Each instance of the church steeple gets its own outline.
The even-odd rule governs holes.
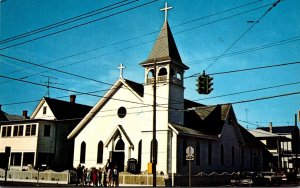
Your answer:
[[[157,119],[161,119],[160,122],[160,129],[165,130],[168,126],[169,123],[174,123],[178,125],[183,125],[184,121],[184,112],[181,110],[184,109],[184,73],[188,68],[182,61],[173,36],[167,20],[167,11],[172,7],[168,7],[166,2],[165,7],[161,10],[165,11],[165,20],[162,27],[160,32],[150,53],[147,59],[139,65],[144,66],[145,72],[145,79],[144,92],[149,94],[154,93],[154,79],[156,83],[156,91],[160,97],[156,99],[156,103],[164,107],[164,108],[157,107],[158,110],[163,110],[157,115]],[[153,101],[152,96],[150,95],[145,95],[144,98],[145,101]],[[174,111],[174,109],[178,109],[178,111]],[[166,111],[165,108],[166,108],[170,109]]]
[[[149,64],[152,64],[154,61],[159,62],[172,61],[172,63],[176,64],[181,67],[185,70],[189,68],[188,67],[182,63],[181,57],[180,56],[173,36],[171,31],[167,20],[166,20],[163,25],[156,41],[149,56],[148,56],[147,60],[141,63],[142,66]]]
[[[160,9],[160,10],[165,12],[165,18],[164,23],[161,29],[161,30],[149,56],[146,61],[145,61],[140,64],[145,67],[146,66],[153,63],[155,60],[156,62],[157,63],[162,62],[166,62],[170,61],[179,66],[184,70],[188,69],[188,67],[182,63],[181,57],[180,56],[173,36],[168,23],[168,17],[167,19],[168,14],[168,10],[172,9],[174,7],[168,7],[167,1],[164,8]]]

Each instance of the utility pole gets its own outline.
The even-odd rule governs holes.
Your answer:
[[[295,126],[294,131],[297,131],[294,135],[295,138],[293,138],[294,143],[292,143],[296,145],[294,146],[295,150],[295,172],[293,173],[297,174],[298,172],[298,153],[299,147],[298,149],[298,144],[300,140],[299,133],[297,125],[297,114],[295,114]]]
[[[247,124],[246,125],[248,130],[248,122],[249,124],[248,119],[248,113],[249,109],[244,109],[246,113],[246,118]]]
[[[157,71],[156,66],[156,60],[154,60],[154,75],[153,92],[153,132],[152,149],[152,164],[153,182],[153,187],[156,187],[156,172],[157,154],[157,150],[156,133],[156,74]]]

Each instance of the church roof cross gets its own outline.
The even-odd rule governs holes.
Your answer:
[[[123,69],[127,68],[121,63],[119,67],[117,68],[120,69],[120,78],[123,78]]]
[[[165,23],[167,21],[168,11],[168,10],[174,8],[172,7],[168,7],[168,5],[166,1],[165,3],[165,7],[159,10],[161,11],[165,11]]]

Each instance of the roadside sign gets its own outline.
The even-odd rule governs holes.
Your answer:
[[[187,146],[186,153],[186,160],[194,160],[194,151],[193,147],[189,146],[188,148]]]

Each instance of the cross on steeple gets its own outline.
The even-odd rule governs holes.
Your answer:
[[[123,66],[122,62],[118,68],[119,70],[120,68],[120,78],[123,78],[123,69],[127,68],[124,66]]]
[[[168,7],[167,1],[166,3],[165,1],[165,7],[159,10],[161,11],[165,11],[165,23],[167,20],[167,13],[169,9],[172,9],[172,7]]]

